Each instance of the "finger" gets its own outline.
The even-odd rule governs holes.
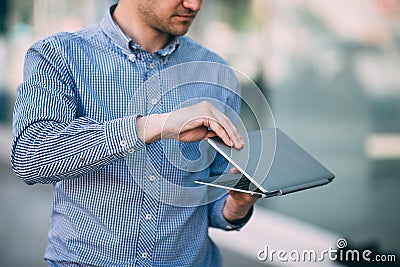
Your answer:
[[[214,131],[208,131],[205,138],[210,138],[218,136]]]
[[[201,140],[207,137],[209,130],[208,132],[208,127],[202,126],[192,129],[183,131],[180,131],[178,136],[178,140],[184,142],[193,142]]]
[[[226,129],[233,138],[232,138],[235,142],[235,146],[237,149],[241,149],[242,148],[244,144],[243,139],[236,127],[232,122],[225,114],[221,113],[219,114],[222,116],[223,120],[226,124],[227,125]]]
[[[258,199],[258,197],[255,197],[253,194],[249,193],[240,192],[232,190],[229,190],[228,192],[230,196],[231,197],[235,200],[240,202],[243,203],[247,203],[254,204]]]
[[[238,149],[242,148],[244,144],[243,139],[239,132],[238,132],[236,128],[229,118],[224,114],[218,110],[217,109],[213,109],[213,114],[219,124],[223,127],[225,131],[228,135],[230,140],[233,142],[233,146]]]
[[[236,174],[241,172],[236,168],[234,167],[230,169],[230,173],[232,174]]]
[[[237,135],[238,133],[236,129],[226,117],[222,117],[222,115],[219,119],[217,115],[215,120],[210,118],[208,123],[210,127],[224,142],[226,144],[229,146],[233,146],[238,149],[241,149],[243,146],[242,140],[240,135],[239,133],[239,138]],[[232,127],[229,127],[229,123],[230,125]]]
[[[230,119],[208,102],[205,101],[198,104],[199,108],[206,117],[200,116],[207,119],[205,120],[206,126],[208,126],[229,146],[233,146],[238,149],[241,149],[243,146],[243,140],[236,128],[230,120]]]
[[[216,135],[220,137],[225,144],[229,146],[233,146],[234,144],[229,134],[223,126],[223,125],[214,119],[210,118],[208,118],[206,123]]]

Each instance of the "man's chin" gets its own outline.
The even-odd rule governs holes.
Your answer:
[[[189,30],[190,27],[192,23],[192,21],[188,22],[177,22],[175,21],[169,25],[173,26],[166,29],[167,31],[170,35],[179,36],[185,35]]]
[[[184,35],[188,32],[189,28],[189,26],[185,27],[180,27],[179,29],[175,29],[170,32],[170,34],[174,35],[175,36],[180,36]]]

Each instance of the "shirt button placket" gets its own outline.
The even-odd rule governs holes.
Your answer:
[[[151,161],[147,159],[145,164],[143,184],[143,189],[144,191],[142,205],[140,213],[140,232],[138,242],[137,250],[139,254],[138,259],[140,263],[139,266],[151,266],[153,262],[153,254],[157,237],[158,216],[160,201],[160,179],[163,178],[159,175],[160,171],[157,167],[153,165]],[[156,64],[148,63],[149,69],[151,73],[150,77],[146,84],[147,114],[162,113],[161,91],[160,84],[160,76],[156,68]],[[145,252],[146,257],[142,257]]]
[[[157,70],[156,65],[155,63],[151,63],[149,64],[150,68],[150,77],[146,85],[146,96],[148,100],[147,105],[147,109],[149,114],[159,113],[163,113],[163,109],[161,100],[162,94],[162,90],[160,84],[160,74]]]
[[[144,174],[148,178],[144,180],[143,188],[145,192],[143,199],[143,205],[141,211],[141,232],[139,238],[138,246],[139,258],[140,266],[152,266],[152,256],[155,244],[156,238],[157,226],[157,213],[159,209],[159,202],[155,199],[159,193],[158,175],[157,172],[149,162],[146,162],[146,166]]]

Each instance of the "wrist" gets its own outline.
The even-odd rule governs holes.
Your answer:
[[[153,114],[146,116],[142,117],[138,117],[136,123],[138,137],[144,142],[148,144],[161,140],[162,136],[162,133],[165,122],[165,118],[166,118],[165,114]]]
[[[240,221],[246,218],[253,205],[253,203],[237,203],[230,197],[229,196],[226,200],[225,205],[223,211],[223,215],[226,220],[230,222],[235,222]]]

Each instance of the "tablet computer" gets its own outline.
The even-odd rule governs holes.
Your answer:
[[[278,128],[272,128],[265,130],[251,131],[244,135],[246,145],[240,150],[227,146],[218,138],[211,138],[206,141],[225,158],[237,169],[239,173],[233,174],[224,174],[195,181],[195,183],[215,187],[238,191],[252,194],[255,197],[263,198],[282,195],[319,186],[325,185],[333,181],[335,175],[294,141]]]

